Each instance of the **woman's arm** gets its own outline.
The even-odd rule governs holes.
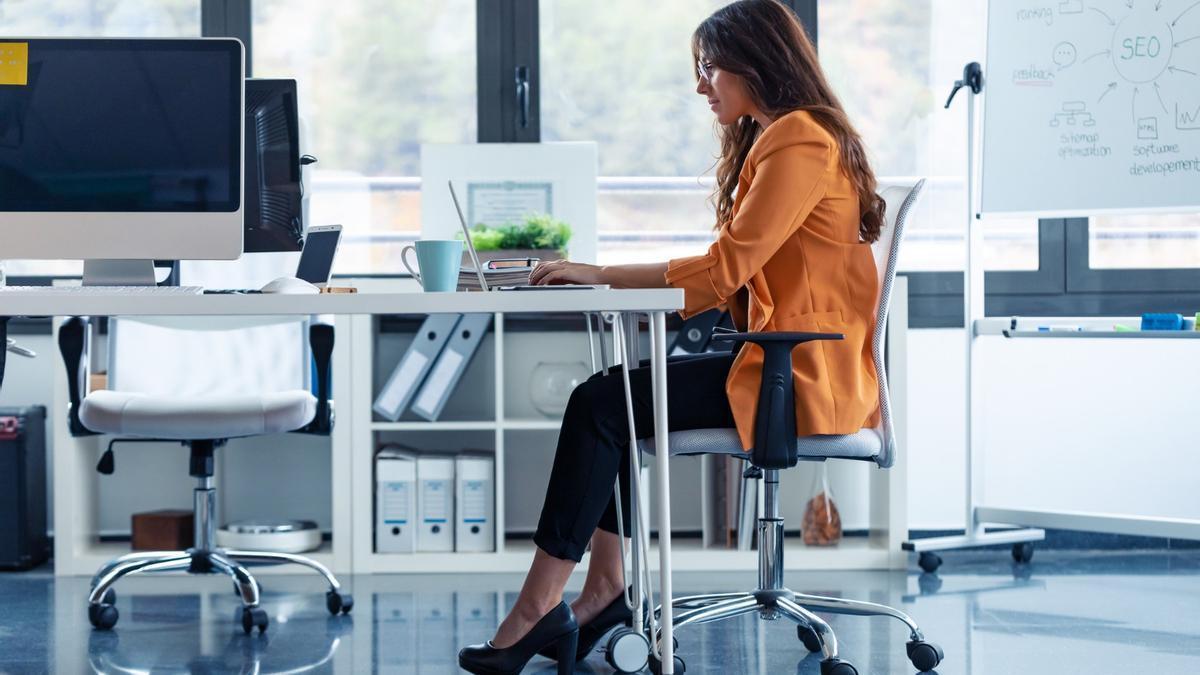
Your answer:
[[[539,264],[530,275],[530,283],[534,285],[559,284],[607,284],[614,288],[662,288],[668,286],[665,278],[667,263],[632,264],[601,266],[570,262],[562,259]]]

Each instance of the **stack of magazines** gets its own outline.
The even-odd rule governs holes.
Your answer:
[[[539,262],[539,258],[516,258],[512,259],[496,259],[484,263],[484,275],[490,289],[504,286],[523,286],[529,284],[530,274]],[[465,265],[460,268],[457,291],[481,291],[480,283],[474,267],[470,265]]]

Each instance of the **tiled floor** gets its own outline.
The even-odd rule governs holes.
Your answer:
[[[45,570],[0,575],[0,673],[86,672],[239,673],[321,672],[454,673],[457,648],[489,637],[503,610],[514,600],[520,579],[508,575],[380,576],[343,579],[353,590],[357,605],[349,617],[329,618],[316,576],[262,576],[271,626],[266,636],[244,636],[233,620],[239,608],[230,583],[221,578],[133,578],[118,586],[120,622],[112,632],[92,632],[85,613],[87,579],[55,579]],[[889,603],[911,614],[947,655],[938,673],[1172,674],[1200,672],[1200,550],[1170,552],[1039,552],[1031,567],[1013,567],[1004,550],[948,554],[940,577],[910,573],[791,573],[786,578],[793,589]],[[789,623],[745,618],[683,630],[678,637],[688,673],[819,673],[819,657],[806,655]],[[894,620],[832,617],[843,655],[863,673],[913,673],[905,655],[906,629]],[[679,593],[740,590],[753,585],[753,574],[676,575]],[[611,673],[600,654],[594,654],[576,672]],[[553,673],[552,663],[536,657],[526,672]]]

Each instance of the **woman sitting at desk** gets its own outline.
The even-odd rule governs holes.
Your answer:
[[[727,306],[739,331],[838,331],[845,340],[811,343],[793,354],[798,435],[849,434],[876,423],[877,381],[870,350],[879,282],[869,244],[878,238],[886,213],[861,141],[821,71],[815,50],[793,13],[775,0],[742,0],[719,10],[697,27],[691,43],[698,74],[697,93],[705,97],[720,126],[721,152],[716,168],[716,239],[705,254],[656,264],[597,266],[559,260],[538,265],[530,281],[539,284],[606,284],[620,288],[677,287],[685,290],[684,318],[715,307]],[[585,657],[608,630],[628,619],[613,483],[620,476],[625,533],[629,531],[628,474],[629,437],[623,382],[618,374],[597,374],[574,390],[565,412],[545,502],[534,539],[538,548],[517,602],[490,642],[461,650],[460,666],[474,673],[518,672],[537,651],[560,660],[560,673],[572,672],[573,660]],[[737,352],[668,362],[668,429],[737,428],[744,448],[751,447],[762,352],[752,345]],[[649,368],[630,371],[637,437],[654,435]],[[582,592],[569,606],[562,601],[564,586],[591,541],[591,560]]]

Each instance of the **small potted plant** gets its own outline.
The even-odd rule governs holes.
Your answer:
[[[471,230],[471,238],[482,262],[499,258],[539,258],[543,260],[565,257],[567,245],[571,236],[571,229],[569,225],[546,214],[532,214],[519,223],[507,223],[496,226],[477,224]],[[465,253],[464,263],[469,262],[469,253]]]

